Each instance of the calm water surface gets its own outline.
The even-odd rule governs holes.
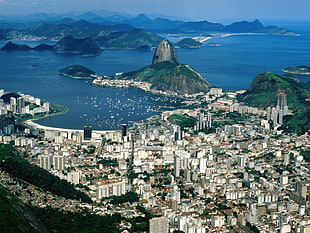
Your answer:
[[[6,52],[0,51],[0,88],[12,92],[21,92],[69,107],[70,111],[66,114],[40,120],[39,123],[50,126],[80,129],[85,125],[91,125],[96,129],[119,129],[121,124],[144,119],[161,111],[166,106],[178,104],[173,99],[163,98],[146,93],[133,88],[123,89],[96,87],[84,80],[76,80],[58,75],[58,70],[69,65],[80,64],[85,66],[102,75],[112,75],[118,72],[133,71],[151,63],[154,51],[145,52],[130,50],[105,50],[100,56],[87,58],[55,54],[47,51],[39,52],[35,51],[21,52]],[[302,34],[298,37],[259,35],[238,35],[221,38],[216,38],[206,41],[206,43],[219,43],[220,47],[205,46],[199,49],[177,49],[179,62],[191,65],[195,69],[212,84],[227,90],[235,90],[248,88],[253,79],[260,73],[267,71],[272,71],[282,75],[281,69],[291,66],[302,65],[310,65],[310,34],[307,25],[294,30]],[[43,42],[18,41],[17,43],[25,43],[34,46]],[[297,76],[303,81],[310,81],[310,76]],[[7,41],[0,41],[0,47],[4,45]]]

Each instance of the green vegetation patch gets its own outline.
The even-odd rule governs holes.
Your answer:
[[[138,197],[137,193],[133,192],[127,192],[126,194],[119,196],[113,196],[111,201],[109,202],[112,204],[116,205],[121,204],[127,202],[134,203],[132,202],[137,202],[139,201],[139,197]]]
[[[62,212],[56,209],[49,207],[45,208],[41,208],[33,206],[29,206],[35,214],[35,215],[40,217],[40,219],[50,232],[67,233],[75,233],[79,232],[88,233],[99,233],[97,232],[106,233],[117,233],[121,232],[116,226],[117,223],[120,223],[121,219],[120,215],[105,216],[101,216],[93,214],[86,212],[79,213],[69,212]]]
[[[172,114],[169,118],[169,120],[171,123],[179,125],[182,129],[188,127],[194,127],[196,125],[197,119],[193,117],[186,115]]]
[[[98,164],[103,164],[101,165],[106,166],[109,167],[107,166],[117,167],[119,165],[117,159],[107,158],[103,158],[103,159],[98,161]]]
[[[300,154],[301,155],[303,156],[306,162],[310,162],[310,150],[306,150],[308,151],[301,151]]]
[[[307,110],[303,111],[294,113],[294,115],[289,115],[284,117],[284,124],[279,128],[285,131],[283,132],[290,133],[296,133],[297,135],[301,135],[309,131],[310,129],[310,108]]]
[[[95,75],[97,74],[93,71],[81,65],[72,65],[65,68],[59,70],[59,74],[72,77],[78,77],[89,78],[93,75]]]

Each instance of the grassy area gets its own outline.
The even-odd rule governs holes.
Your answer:
[[[193,117],[186,115],[172,114],[169,119],[169,121],[180,126],[182,129],[188,127],[194,127],[197,121],[197,119]]]

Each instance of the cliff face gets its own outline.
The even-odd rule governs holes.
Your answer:
[[[153,57],[152,63],[153,65],[161,62],[165,62],[166,61],[176,65],[178,65],[178,59],[177,54],[173,45],[167,40],[162,40],[164,41],[160,42],[157,48]]]

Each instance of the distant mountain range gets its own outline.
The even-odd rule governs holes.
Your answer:
[[[173,20],[159,17],[152,19],[143,14],[134,17],[130,17],[125,15],[111,15],[104,17],[98,15],[94,13],[89,12],[79,15],[54,15],[40,14],[27,17],[22,22],[18,19],[10,19],[2,18],[0,25],[0,39],[39,39],[60,40],[62,37],[70,35],[79,38],[94,37],[103,31],[108,33],[130,31],[136,29],[142,29],[146,31],[157,33],[198,33],[200,34],[213,32],[234,33],[263,33],[283,35],[297,35],[292,31],[274,26],[265,26],[258,20],[251,22],[245,21],[237,22],[227,25],[206,21],[191,21]]]
[[[205,21],[193,22],[188,22],[177,20],[173,20],[162,18],[151,19],[144,15],[130,18],[125,16],[111,16],[104,18],[92,13],[87,13],[74,18],[65,17],[60,19],[46,15],[38,15],[37,20],[42,19],[38,23],[33,16],[29,22],[19,23],[3,20],[0,24],[0,40],[54,40],[60,43],[52,47],[43,44],[33,49],[40,50],[52,50],[58,53],[82,54],[87,56],[100,54],[101,50],[106,48],[113,49],[126,49],[149,50],[153,47],[155,47],[164,39],[155,33],[179,33],[186,34],[190,37],[196,34],[210,36],[210,33],[258,33],[282,35],[297,35],[296,33],[289,30],[272,26],[265,27],[258,19],[252,22],[245,21],[236,22],[226,26],[222,24]],[[203,44],[190,38],[187,38],[175,44],[176,46],[186,48],[197,48],[202,46]],[[26,46],[9,44],[2,50],[31,50]]]
[[[114,15],[110,12],[98,11],[97,14],[90,12],[80,14],[62,15],[55,15],[39,14],[20,17],[22,18],[9,18],[3,17],[0,24],[0,40],[48,40],[59,41],[59,44],[52,47],[45,45],[33,48],[37,50],[52,50],[58,53],[82,54],[87,56],[100,54],[101,50],[106,48],[111,49],[126,49],[149,50],[158,45],[164,39],[155,33],[177,33],[188,34],[188,38],[198,34],[201,35],[210,36],[210,33],[258,33],[282,35],[298,35],[295,32],[274,26],[265,27],[258,19],[252,22],[245,21],[237,22],[227,25],[205,21],[192,22],[179,20],[175,20],[159,17],[152,19],[143,14],[134,17],[123,14],[119,15]],[[176,46],[186,48],[197,48],[202,46],[203,44],[190,38],[186,39],[176,44]],[[31,50],[26,46],[9,44],[2,50]]]

